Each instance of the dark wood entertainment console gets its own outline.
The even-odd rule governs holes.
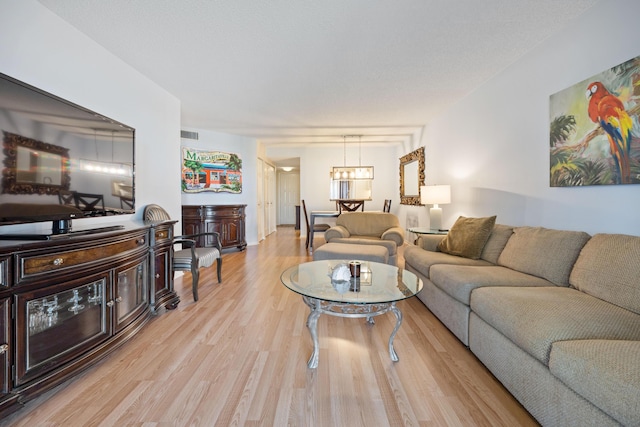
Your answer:
[[[223,249],[235,247],[243,251],[247,246],[245,234],[245,211],[246,205],[182,205],[182,229],[184,235],[188,235],[211,232],[217,232],[220,234],[221,244]],[[211,246],[211,242],[206,241],[204,236],[197,241],[197,246]]]
[[[122,229],[74,236],[45,241],[0,241],[0,418],[19,408],[21,404],[61,383],[102,358],[136,334],[149,319],[152,313],[176,307],[180,301],[173,289],[173,276],[171,270],[173,251],[172,239],[175,220],[155,223],[126,223]]]

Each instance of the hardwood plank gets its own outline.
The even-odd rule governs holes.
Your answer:
[[[316,370],[307,369],[306,362],[312,351],[311,338],[305,325],[309,310],[298,295],[286,289],[280,282],[280,273],[292,265],[311,260],[297,231],[290,227],[282,227],[264,241],[241,252],[224,252],[223,283],[218,285],[214,266],[201,272],[198,303],[193,302],[189,273],[176,279],[176,289],[182,299],[179,307],[155,317],[138,335],[101,362],[70,381],[26,404],[24,408],[0,421],[0,426],[84,426],[89,425],[164,426],[281,426],[456,426],[536,426],[536,422],[466,348],[415,298],[397,304],[403,313],[403,323],[393,343],[401,361],[395,363],[390,360],[387,345],[395,320],[392,314],[379,315],[372,326],[362,319],[321,316],[319,320],[320,362]],[[316,245],[323,244],[321,236],[316,236]]]

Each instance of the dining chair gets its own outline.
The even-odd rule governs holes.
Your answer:
[[[309,218],[306,207],[305,201],[301,200],[302,205],[303,207],[304,215],[306,223],[306,231],[307,229],[305,247],[308,249],[311,241],[311,231]],[[331,226],[325,223],[319,224],[314,224],[313,229],[314,232],[323,232],[330,228]]]
[[[58,194],[59,204],[77,207],[76,201],[75,198],[75,191],[65,190],[59,190]]]
[[[178,236],[174,236],[173,243],[182,245],[182,249],[174,251],[172,267],[172,272],[179,271],[190,271],[192,275],[192,289],[194,301],[198,301],[199,269],[210,267],[216,260],[218,284],[221,282],[221,271],[222,265],[221,250],[222,250],[219,233],[215,232],[208,232],[195,234]],[[145,221],[162,221],[171,219],[168,213],[161,206],[154,204],[150,204],[145,207],[143,217]],[[203,236],[207,236],[212,237],[213,245],[204,247],[197,247],[197,240]]]
[[[358,210],[360,210],[364,211],[364,200],[342,200],[338,202],[339,204],[339,212],[342,213],[342,211],[349,212],[354,212]]]
[[[90,212],[105,211],[104,199],[102,194],[83,193],[77,192],[73,192],[76,207],[80,209],[84,212]]]
[[[388,213],[390,212],[391,204],[391,199],[385,199],[384,203],[383,212],[387,212]]]
[[[134,202],[132,198],[124,196],[119,196],[120,201],[120,205],[122,209],[133,209],[134,207]]]

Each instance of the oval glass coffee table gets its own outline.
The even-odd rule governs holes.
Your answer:
[[[361,261],[360,277],[342,281],[331,279],[331,272],[341,264],[347,264],[349,261],[324,260],[300,264],[289,268],[282,273],[281,281],[287,288],[301,295],[311,311],[306,322],[313,341],[313,352],[308,362],[308,368],[317,368],[319,358],[319,347],[317,329],[318,318],[322,313],[335,316],[355,318],[366,318],[369,323],[374,323],[373,318],[391,311],[396,316],[396,324],[391,334],[388,345],[391,360],[398,361],[398,357],[393,347],[393,340],[402,322],[402,315],[395,302],[415,296],[422,289],[423,283],[414,273],[381,263]]]

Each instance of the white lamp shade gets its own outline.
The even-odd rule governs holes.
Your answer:
[[[420,186],[421,204],[426,205],[430,204],[433,205],[446,204],[451,203],[451,196],[450,185],[432,185],[428,186]]]

